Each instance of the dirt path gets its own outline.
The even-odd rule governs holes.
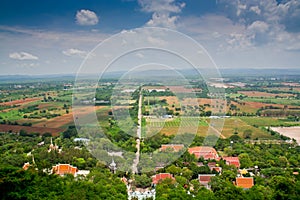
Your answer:
[[[222,139],[226,139],[226,138],[220,131],[219,133],[219,129],[218,131],[215,127],[212,126],[209,126],[209,128],[213,130],[217,135],[218,137],[219,135]]]

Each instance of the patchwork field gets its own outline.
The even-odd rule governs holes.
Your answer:
[[[27,126],[13,125],[8,125],[0,124],[0,128],[1,132],[10,132],[17,133],[21,131],[21,130],[25,130],[28,133],[39,133],[43,134],[46,133],[50,133],[54,136],[58,136],[60,132],[61,132],[65,129],[60,128],[56,128],[42,127],[31,127]]]
[[[238,91],[239,94],[242,94],[249,97],[261,97],[265,98],[270,97],[279,97],[283,98],[292,97],[296,96],[294,94],[284,93],[274,94],[276,93],[271,93],[256,91]]]
[[[21,105],[26,104],[28,103],[38,101],[43,99],[40,97],[36,97],[34,98],[29,98],[17,100],[6,102],[0,103],[0,106],[6,106]]]
[[[257,102],[261,103],[281,105],[294,106],[300,106],[300,100],[296,99],[284,99],[268,98],[254,98],[246,97],[248,98],[244,98],[243,101],[250,102]]]
[[[231,117],[233,118],[228,118],[224,119],[224,124],[223,128],[221,132],[222,136],[221,137],[227,138],[233,135],[235,132],[242,138],[244,137],[244,133],[246,130],[250,130],[252,134],[251,133],[251,137],[252,139],[259,138],[264,138],[268,139],[272,138],[272,136],[259,128],[256,128],[242,120],[236,117]],[[155,130],[159,131],[164,134],[169,135],[177,134],[180,126],[184,128],[184,129],[187,133],[195,130],[193,126],[187,122],[182,123],[176,118],[174,119],[169,119],[165,122],[151,119],[147,119],[147,124]],[[208,131],[211,119],[207,118],[201,118],[198,125],[197,134],[201,136],[206,136],[208,133]],[[213,130],[214,133],[218,135],[217,131]],[[156,127],[157,129],[154,128]]]
[[[253,126],[253,125],[262,127],[275,126],[296,126],[300,125],[300,122],[298,122],[288,121],[280,118],[270,117],[240,117],[240,119],[248,124]]]
[[[270,88],[264,88],[265,90],[272,91],[276,91],[289,92],[293,91],[294,92],[300,92],[300,87],[274,87]]]

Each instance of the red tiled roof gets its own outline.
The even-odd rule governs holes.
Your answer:
[[[227,165],[233,165],[237,167],[238,169],[240,166],[240,162],[238,157],[223,157],[224,161],[225,160]]]
[[[206,160],[213,159],[217,159],[218,157],[217,151],[214,148],[206,146],[200,146],[196,147],[192,147],[188,149],[188,151],[190,154],[194,154],[196,157],[197,158],[203,157]]]
[[[157,174],[153,176],[152,177],[152,183],[155,184],[156,184],[163,180],[167,178],[173,179],[174,181],[174,178],[172,174],[168,173],[159,173],[161,174]]]
[[[199,181],[201,185],[208,185],[209,181],[210,183],[211,177],[215,176],[215,174],[214,174],[199,174],[198,177]]]
[[[160,151],[166,151],[168,149],[172,150],[176,152],[177,152],[184,148],[184,145],[182,144],[163,144],[165,145],[161,145]]]
[[[71,174],[76,175],[74,174],[78,171],[77,167],[74,167],[68,164],[60,164],[52,167],[52,172],[59,175]]]
[[[236,186],[248,189],[252,187],[253,185],[254,187],[254,182],[253,177],[237,177],[236,180]]]

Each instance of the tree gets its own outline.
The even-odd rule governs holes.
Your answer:
[[[70,127],[65,131],[61,134],[63,134],[63,138],[66,138],[77,137],[78,134],[76,128],[72,126]]]
[[[226,180],[230,182],[233,182],[235,180],[236,176],[236,172],[235,172],[228,170],[223,170],[222,175],[221,174],[222,179]]]
[[[188,184],[188,180],[184,177],[180,176],[175,176],[176,182],[178,183],[183,187]]]
[[[244,131],[243,134],[243,138],[246,139],[251,139],[252,134],[252,130],[248,129]]]
[[[179,175],[181,173],[181,169],[180,168],[175,166],[176,165],[173,165],[169,166],[166,170],[166,172],[174,175]]]
[[[282,176],[275,176],[271,178],[270,183],[269,183],[274,192],[274,199],[290,199],[289,197],[294,194],[295,194],[294,182],[291,178]]]
[[[196,199],[207,200],[216,200],[216,198],[213,192],[203,187],[201,187],[200,190],[199,189],[197,196],[196,194]]]
[[[21,129],[19,133],[21,137],[22,136],[28,136],[27,131],[23,129]]]
[[[273,193],[270,187],[261,185],[256,185],[246,191],[246,199],[251,200],[260,200],[264,199],[265,200],[269,200],[274,199],[273,197]]]
[[[143,175],[135,175],[134,178],[135,182],[134,180],[134,185],[137,187],[142,188],[146,188],[150,186],[152,182],[151,178],[147,177],[147,175],[145,174],[141,174]]]
[[[241,167],[239,168],[248,168],[252,166],[253,166],[253,164],[248,154],[246,153],[242,153],[238,156],[241,164]]]

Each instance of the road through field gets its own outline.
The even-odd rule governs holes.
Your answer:
[[[142,117],[142,102],[143,100],[141,92],[140,93],[139,97],[138,114],[138,122],[137,133],[136,146],[137,150],[136,153],[136,157],[133,162],[132,168],[132,172],[135,174],[139,173],[138,172],[138,171],[137,167],[139,163],[140,153],[140,145],[141,133]]]

